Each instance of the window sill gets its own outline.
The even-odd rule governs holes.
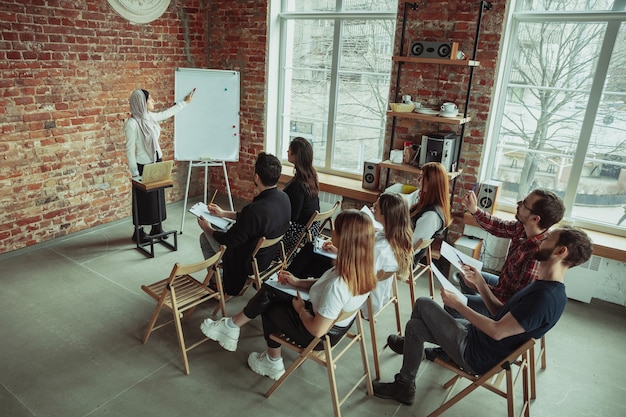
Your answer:
[[[593,243],[594,250],[593,254],[600,257],[621,261],[626,261],[626,238],[619,236],[583,229],[587,232]],[[496,210],[495,215],[500,218],[508,220],[512,220],[515,218],[513,213],[499,211]],[[478,227],[478,226],[471,214],[466,212],[464,215],[464,224],[467,225]]]
[[[342,177],[330,174],[318,173],[318,177],[321,191],[343,196],[344,197],[369,203],[374,203],[380,194],[380,190],[372,190],[363,188],[360,180]],[[284,186],[287,182],[293,178],[293,167],[283,165],[282,172],[279,182],[279,184]]]

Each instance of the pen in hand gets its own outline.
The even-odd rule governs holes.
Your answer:
[[[455,254],[459,260],[460,264],[463,266],[465,266],[465,264],[457,252],[455,252]]]
[[[217,189],[216,189],[210,201],[209,206],[212,204],[213,204],[215,198],[217,193]]]

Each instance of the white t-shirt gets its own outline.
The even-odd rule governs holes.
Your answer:
[[[333,320],[337,318],[342,311],[348,312],[355,311],[355,314],[342,321],[334,324],[341,327],[348,327],[360,306],[366,301],[368,294],[353,296],[350,292],[346,282],[338,276],[335,266],[324,273],[311,287],[309,291],[309,295],[315,314],[319,314],[325,318]]]
[[[379,274],[379,271],[390,272],[396,272],[398,269],[398,263],[391,247],[385,236],[384,231],[377,231],[375,237],[375,245],[374,249],[375,263],[375,273]],[[393,276],[382,281],[379,281],[375,289],[371,293],[372,302],[375,313],[389,300],[392,282]],[[361,310],[365,318],[368,318],[367,306],[363,305]]]

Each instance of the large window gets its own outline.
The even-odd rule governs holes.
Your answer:
[[[499,204],[512,207],[533,188],[548,188],[563,197],[567,208],[566,218],[579,226],[626,235],[626,218],[619,224],[626,212],[626,23],[625,0],[586,1],[570,0],[513,0],[503,47],[503,60],[500,68],[489,132],[490,158],[484,169],[491,179],[501,181],[503,185]]]
[[[364,160],[382,157],[385,128],[385,115],[388,103],[392,51],[397,11],[397,0],[273,0],[280,3],[280,10],[270,24],[278,28],[279,41],[270,45],[270,77],[276,71],[276,93],[270,89],[269,94],[277,94],[276,100],[268,99],[268,117],[277,119],[268,121],[270,134],[276,132],[276,153],[286,159],[286,149],[291,138],[301,136],[310,140],[314,148],[314,163],[320,171],[356,176],[361,174]],[[272,55],[272,46],[280,52]]]

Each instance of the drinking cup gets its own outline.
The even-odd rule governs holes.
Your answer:
[[[457,112],[458,110],[456,104],[450,102],[446,102],[441,106],[441,110],[444,112],[451,113]]]

